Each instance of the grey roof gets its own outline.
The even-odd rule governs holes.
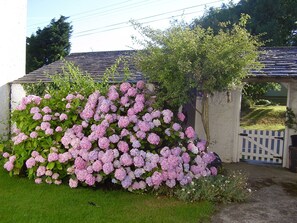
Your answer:
[[[122,51],[111,51],[97,52],[77,53],[73,53],[65,57],[66,60],[60,60],[44,66],[12,82],[16,84],[25,83],[47,82],[51,82],[49,76],[57,73],[61,73],[62,69],[65,65],[65,61],[69,61],[74,63],[75,65],[79,67],[81,71],[86,72],[96,81],[100,81],[106,69],[111,67],[116,61],[118,57],[123,57],[127,60],[129,69],[131,73],[131,75],[128,81],[133,82],[143,79],[141,73],[136,70],[131,61],[133,54],[137,51],[129,50]],[[119,68],[119,75],[115,75],[114,79],[110,81],[118,82],[122,81],[124,77],[123,73],[123,64],[121,64]]]
[[[264,47],[259,60],[264,64],[264,68],[259,71],[253,71],[253,76],[251,76],[246,80],[273,79],[281,80],[288,79],[297,78],[297,47]],[[118,57],[122,56],[129,60],[136,51],[127,50],[123,51],[113,51],[97,52],[77,53],[69,54],[64,60],[71,61],[83,71],[89,73],[94,80],[100,81],[105,70],[114,64]],[[61,72],[64,62],[63,60],[59,60],[48,65],[46,65],[12,82],[15,83],[32,83],[40,81],[45,82],[50,82],[51,80],[46,74],[50,75]],[[129,62],[129,68],[131,72],[131,77],[128,81],[134,82],[143,78],[141,72],[137,71],[133,64]],[[115,77],[115,82],[123,80],[123,73],[120,69],[120,75]]]
[[[263,47],[263,50],[260,56],[260,60],[261,62],[264,66],[265,67],[260,70],[251,72],[257,77],[255,78],[297,78],[297,47]]]

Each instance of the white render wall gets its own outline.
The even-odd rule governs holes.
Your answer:
[[[9,115],[10,95],[10,86],[8,83],[20,77],[25,75],[25,66],[26,44],[26,27],[27,5],[27,0],[1,0],[0,4],[0,23],[1,27],[0,44],[0,113],[0,123],[8,123],[9,119]],[[0,135],[7,134],[9,130],[7,125],[0,124]]]
[[[228,97],[226,92],[218,93],[209,98],[209,117],[210,137],[211,137],[210,141],[209,150],[215,152],[219,155],[223,162],[239,162],[238,151],[238,138],[240,122],[240,112],[241,90],[239,89],[230,92],[229,102]],[[195,129],[197,133],[199,138],[205,139],[205,134],[202,126],[201,119],[199,113],[196,113],[195,125]],[[197,108],[201,111],[201,101],[197,98]]]
[[[17,84],[12,84],[11,87],[11,110],[13,111],[16,107],[21,101],[22,98],[26,96],[26,93],[23,87],[21,86],[23,85]]]
[[[289,83],[288,84],[288,90],[287,103],[287,107],[289,107],[293,110],[296,115],[297,113],[297,82],[295,79],[293,82],[293,80]],[[289,167],[289,147],[291,144],[291,140],[290,135],[297,134],[294,130],[286,128],[285,132],[284,147],[283,167]]]

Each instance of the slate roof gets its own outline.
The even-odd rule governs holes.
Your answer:
[[[297,77],[297,47],[263,47],[263,53],[261,53],[260,60],[261,62],[264,66],[265,67],[258,71],[253,71],[253,75],[254,74],[256,78],[276,78],[285,79],[292,78],[296,79]]]
[[[77,53],[73,53],[65,57],[65,60],[72,62],[79,67],[81,71],[86,72],[96,81],[100,81],[106,69],[111,67],[116,61],[120,56],[125,58],[128,62],[129,69],[131,73],[131,75],[128,81],[133,82],[143,79],[142,74],[136,70],[131,61],[133,54],[137,51],[129,50],[125,50],[123,51],[107,51],[97,52]],[[48,75],[52,75],[57,73],[61,73],[62,69],[65,64],[64,60],[60,60],[44,66],[12,82],[16,84],[27,83],[35,83],[40,81],[45,82],[52,82]],[[113,81],[118,82],[122,81],[124,77],[123,72],[123,68],[122,63],[118,70],[121,75],[116,75]]]
[[[264,68],[259,71],[253,71],[253,74],[246,80],[256,80],[262,79],[267,80],[271,79],[284,80],[297,79],[297,47],[263,47],[263,52],[260,57],[260,61],[264,64]],[[131,61],[131,57],[136,51],[126,50],[124,51],[112,51],[98,52],[76,53],[71,54],[64,58],[65,60],[74,62],[82,71],[89,73],[94,80],[100,81],[105,70],[114,64],[114,63],[119,56],[122,56]],[[49,82],[51,81],[46,74],[51,75],[62,71],[63,61],[59,60],[48,65],[46,65],[12,82],[13,83],[32,83],[40,81],[45,82]],[[142,74],[130,63],[129,67],[131,74],[130,82],[135,82],[143,78]],[[122,74],[121,76],[116,76],[114,81],[119,82],[124,79]]]

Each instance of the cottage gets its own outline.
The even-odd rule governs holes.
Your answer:
[[[210,129],[211,139],[210,146],[212,150],[218,153],[224,162],[238,162],[241,157],[241,149],[239,143],[240,127],[239,129],[240,119],[241,89],[235,89],[230,94],[222,93],[217,93],[210,98],[210,105],[209,109],[210,115]],[[297,112],[297,47],[274,47],[270,48],[263,48],[263,52],[260,59],[264,66],[262,70],[253,72],[245,81],[248,82],[276,82],[281,83],[286,86],[288,90],[287,105]],[[119,55],[129,59],[135,51],[112,51],[108,52],[72,53],[64,59],[72,62],[76,65],[83,71],[89,73],[93,79],[99,82],[105,69],[113,65]],[[61,71],[63,64],[63,59],[42,67],[16,80],[11,83],[11,93],[12,109],[24,94],[21,84],[25,83],[48,82],[52,80],[46,75],[51,75]],[[201,123],[200,116],[194,110],[188,107],[188,122],[193,125],[200,138],[204,138],[204,134]],[[288,166],[288,147],[290,143],[289,136],[292,132],[286,128],[284,140],[283,166]],[[142,74],[138,71],[130,64],[129,66],[131,73],[129,81],[134,82],[143,78]],[[118,75],[114,81],[119,82],[123,80],[123,75]],[[201,105],[198,97],[196,103],[197,109]]]

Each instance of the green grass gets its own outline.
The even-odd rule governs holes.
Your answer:
[[[4,171],[0,162],[0,223],[7,223],[9,222],[14,223],[23,222],[38,223],[45,223],[49,222],[53,223],[65,223],[69,222],[74,223],[91,223],[98,222],[102,223],[107,222],[117,223],[150,222],[178,222],[182,223],[191,222],[202,222],[209,221],[210,217],[214,210],[214,205],[208,202],[192,203],[188,203],[165,197],[158,197],[146,194],[135,194],[125,191],[115,191],[99,189],[83,188],[72,189],[65,185],[60,186],[43,184],[39,185],[26,178],[14,177],[9,177],[8,173]]]
[[[285,118],[286,106],[254,106],[250,111],[245,114],[241,117],[241,127],[245,129],[249,129],[268,130],[284,130],[285,126],[284,124],[285,120]]]

